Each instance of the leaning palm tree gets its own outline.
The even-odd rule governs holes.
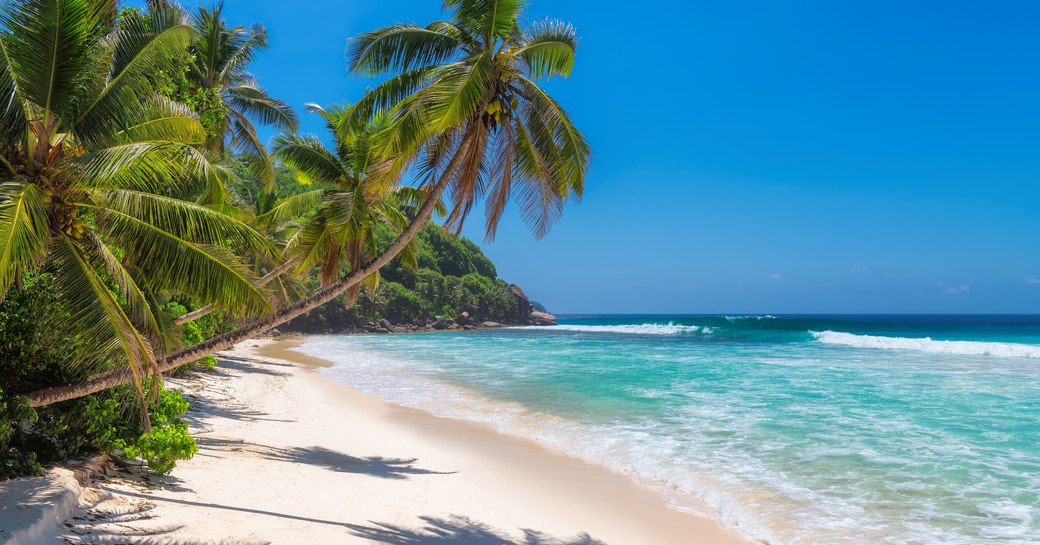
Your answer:
[[[348,110],[337,105],[326,109],[311,103],[307,109],[323,117],[332,136],[335,151],[329,150],[316,136],[284,134],[275,139],[273,154],[302,184],[314,188],[288,197],[257,216],[257,227],[267,232],[284,236],[283,263],[259,280],[264,284],[275,281],[284,273],[293,271],[296,277],[306,277],[317,267],[319,284],[326,285],[338,280],[343,269],[353,270],[379,253],[373,231],[377,224],[388,225],[395,234],[408,226],[409,218],[402,209],[421,201],[422,195],[417,188],[405,186],[372,186],[366,176],[368,166],[376,160],[371,143],[373,136],[385,128],[390,117],[378,114],[358,132],[342,122]],[[380,276],[377,270],[346,291],[346,304],[354,305],[363,283],[373,292],[378,286]],[[207,305],[177,318],[174,323],[181,324],[198,319],[216,310],[217,306]],[[417,248],[414,240],[398,257],[414,267]]]
[[[578,39],[572,25],[546,19],[521,29],[519,21],[525,2],[520,0],[446,0],[445,5],[452,15],[451,21],[436,21],[423,27],[409,24],[390,25],[354,39],[349,55],[350,70],[363,75],[378,75],[392,70],[399,73],[378,86],[355,106],[351,121],[358,124],[379,109],[392,108],[398,119],[381,137],[385,160],[381,167],[392,176],[412,165],[417,158],[433,193],[449,189],[451,209],[446,224],[458,230],[477,200],[484,199],[487,238],[492,240],[507,203],[512,199],[536,237],[541,238],[561,215],[565,201],[572,196],[580,198],[590,153],[588,144],[562,108],[536,82],[544,78],[570,75]]]
[[[200,191],[217,177],[216,169],[199,149],[205,133],[196,116],[182,105],[160,98],[152,89],[147,76],[168,67],[169,60],[185,50],[195,33],[178,11],[165,8],[114,23],[109,16],[112,2],[97,0],[11,0],[0,10],[0,298],[26,274],[51,271],[64,308],[63,323],[66,332],[82,349],[71,358],[81,371],[95,372],[119,361],[139,386],[142,375],[157,371],[157,362],[171,346],[169,320],[159,309],[158,296],[165,293],[190,293],[244,315],[269,310],[267,295],[255,287],[255,275],[227,248],[232,244],[270,253],[269,244],[249,227],[210,209],[169,196],[191,186]]]
[[[537,238],[543,236],[559,217],[568,198],[582,196],[590,148],[565,111],[537,84],[540,79],[570,75],[577,41],[573,26],[548,20],[521,29],[520,22],[524,2],[517,0],[447,0],[444,4],[452,19],[425,25],[393,25],[362,35],[351,42],[349,57],[351,71],[365,75],[397,73],[365,95],[341,121],[356,128],[365,126],[377,112],[387,111],[392,118],[387,128],[372,138],[379,160],[366,170],[371,187],[394,183],[413,167],[419,170],[423,201],[411,221],[386,250],[311,295],[223,334],[171,355],[163,368],[170,368],[226,348],[301,315],[337,297],[394,259],[409,243],[430,218],[445,192],[450,189],[448,225],[457,229],[477,202],[485,202],[487,236],[492,238],[507,204],[514,200]],[[84,383],[34,392],[31,396],[34,405],[46,404],[104,389],[128,380],[125,375],[107,372]]]
[[[219,2],[210,8],[199,7],[190,19],[199,36],[192,48],[192,61],[190,65],[187,93],[195,97],[204,116],[217,117],[208,128],[206,146],[213,153],[221,155],[230,150],[242,156],[253,174],[269,188],[275,183],[273,165],[264,145],[257,135],[254,122],[275,127],[284,131],[295,131],[298,126],[297,116],[290,106],[281,100],[272,98],[247,69],[259,51],[268,48],[266,29],[257,23],[250,27],[230,26],[222,16],[223,3]]]

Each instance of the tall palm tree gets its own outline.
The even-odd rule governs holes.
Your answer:
[[[173,198],[170,194],[216,182],[217,170],[199,149],[205,133],[196,116],[184,106],[161,98],[153,91],[147,76],[163,69],[189,44],[195,32],[176,9],[163,9],[113,24],[110,0],[9,0],[0,12],[0,298],[26,274],[41,270],[52,271],[63,306],[66,331],[83,349],[72,358],[80,370],[93,372],[120,361],[137,383],[143,375],[157,370],[156,362],[170,346],[168,320],[159,309],[157,293],[190,293],[244,315],[269,310],[266,294],[255,287],[255,276],[228,249],[229,243],[270,252],[269,244],[248,226],[205,207]]]
[[[267,48],[267,32],[263,25],[255,24],[250,27],[230,26],[222,16],[223,2],[218,2],[210,8],[199,7],[190,19],[199,36],[192,47],[193,59],[189,71],[189,93],[199,97],[200,107],[218,117],[207,136],[206,146],[213,153],[223,155],[228,149],[243,156],[252,173],[269,188],[275,183],[273,165],[264,145],[258,138],[254,122],[275,127],[283,131],[295,132],[298,127],[298,116],[287,103],[271,97],[247,69],[259,51]]]
[[[386,110],[393,117],[388,127],[373,138],[380,160],[366,170],[372,186],[395,183],[411,166],[419,169],[424,200],[410,223],[386,250],[305,298],[223,334],[171,355],[163,368],[171,368],[231,346],[316,308],[363,281],[402,252],[432,215],[445,191],[450,189],[448,225],[458,229],[476,202],[484,200],[486,211],[486,234],[492,238],[506,206],[512,199],[537,237],[543,236],[560,215],[567,198],[581,196],[590,153],[589,146],[563,109],[536,83],[542,79],[570,74],[578,38],[572,26],[554,21],[542,21],[521,29],[519,22],[525,2],[518,0],[445,0],[445,6],[452,19],[425,25],[393,25],[362,35],[351,42],[349,57],[351,71],[366,75],[397,72],[354,105],[342,121],[356,128],[366,125],[375,113]],[[126,375],[107,373],[80,384],[44,390],[31,394],[35,406],[71,398],[86,390],[98,391],[126,381]]]
[[[476,201],[484,199],[487,238],[492,240],[507,203],[512,199],[538,239],[558,220],[568,197],[581,197],[590,153],[588,144],[562,108],[536,82],[553,76],[569,77],[578,40],[572,25],[545,19],[521,29],[519,22],[525,2],[521,0],[447,0],[444,4],[452,16],[450,21],[436,21],[423,27],[410,24],[391,25],[355,38],[349,53],[350,70],[370,77],[391,71],[398,72],[365,96],[353,109],[351,122],[360,123],[378,109],[392,108],[398,119],[380,138],[386,160],[381,167],[393,175],[412,165],[416,158],[434,192],[443,186],[449,190],[451,209],[446,225],[459,229]]]

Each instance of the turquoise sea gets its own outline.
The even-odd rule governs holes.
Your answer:
[[[322,372],[335,379],[394,402],[449,416],[486,422],[504,432],[537,440],[552,448],[628,473],[660,492],[678,508],[709,513],[740,532],[776,545],[819,544],[1023,545],[1040,543],[1040,316],[568,316],[556,327],[378,336],[313,336],[298,350],[336,362]]]

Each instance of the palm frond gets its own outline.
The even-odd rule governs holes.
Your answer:
[[[513,129],[516,135],[516,144],[514,150],[514,171],[511,184],[517,188],[515,195],[521,216],[536,238],[542,238],[563,213],[563,201],[550,164],[524,125],[520,120],[514,120]]]
[[[144,332],[149,341],[153,351],[158,348],[158,353],[163,353],[166,345],[162,326],[154,313],[150,302],[129,272],[107,246],[93,232],[89,232],[83,237],[87,246],[115,282],[124,301],[128,317],[137,328]]]
[[[569,76],[573,68],[575,52],[578,44],[578,37],[573,26],[562,21],[546,19],[535,23],[524,33],[522,41],[512,54],[521,58],[527,66],[532,78],[537,79],[553,76]]]
[[[205,154],[191,145],[159,140],[151,140],[111,146],[85,155],[75,161],[74,166],[80,174],[79,185],[88,188],[123,188],[162,192],[173,188],[186,189],[203,187],[216,175],[215,168]]]
[[[273,154],[278,160],[304,177],[307,183],[319,183],[334,184],[347,175],[339,163],[338,159],[324,147],[320,140],[312,136],[284,134],[275,138],[273,148]]]
[[[122,128],[124,114],[136,111],[142,101],[153,100],[154,95],[147,77],[172,68],[178,56],[186,50],[195,34],[194,28],[184,22],[182,13],[177,9],[169,6],[159,6],[150,11],[148,18],[127,18],[109,39],[113,51],[110,72],[102,89],[83,106],[79,107],[73,123],[77,136],[85,143],[90,143]]]
[[[273,258],[277,253],[269,240],[246,224],[228,215],[201,205],[170,197],[143,192],[121,189],[97,192],[97,201],[104,208],[118,212],[148,223],[173,235],[195,243],[213,245],[232,245],[246,250],[252,254]]]
[[[135,328],[94,268],[85,254],[71,238],[61,235],[50,245],[50,264],[63,305],[67,313],[65,320],[68,325],[68,332],[82,349],[70,355],[74,366],[87,370],[96,370],[110,367],[113,362],[123,362],[133,373],[136,386],[141,390],[141,379],[153,362],[151,345]]]
[[[5,37],[0,34],[0,136],[6,141],[17,139],[26,130],[27,112],[18,84],[18,80],[9,56]]]
[[[513,164],[516,154],[516,137],[513,124],[507,122],[501,126],[493,141],[490,152],[493,161],[489,173],[488,179],[489,191],[484,205],[486,220],[485,239],[488,243],[493,241],[500,221],[511,197],[513,170]]]
[[[322,204],[326,195],[329,190],[323,189],[318,189],[291,196],[283,200],[269,211],[256,219],[259,225],[278,225],[318,209]]]
[[[267,35],[266,28],[259,24],[255,24],[247,30],[240,30],[237,34],[245,34],[245,39],[238,44],[223,60],[217,80],[227,82],[235,80],[255,58],[256,51],[267,48]]]
[[[88,4],[82,0],[12,0],[0,14],[0,25],[7,30],[4,39],[19,91],[23,98],[40,108],[43,120],[54,114],[69,110],[76,87],[75,82],[83,67],[89,62],[87,53],[92,43],[93,34],[90,22]]]
[[[34,184],[14,181],[0,184],[0,300],[2,300],[19,274],[23,274],[32,268],[46,252],[49,235],[49,222],[47,212],[47,197],[39,187]]]
[[[469,144],[464,151],[460,165],[457,171],[453,174],[449,188],[450,200],[449,213],[443,225],[458,235],[476,200],[482,197],[486,186],[488,167],[485,160],[488,135],[487,130],[471,129],[469,136]]]
[[[255,274],[228,249],[206,244],[196,244],[135,217],[111,209],[99,208],[95,210],[99,232],[126,251],[125,259],[138,263],[148,278],[153,289],[167,289],[175,292],[195,294],[206,304],[217,304],[230,312],[240,314],[266,312],[270,306],[265,293],[256,288],[258,280]]]
[[[231,109],[228,113],[228,117],[231,121],[232,133],[231,146],[243,160],[251,174],[262,182],[266,191],[274,190],[275,180],[274,163],[266,148],[257,136],[255,128],[249,119],[239,111]]]
[[[507,39],[516,32],[517,20],[520,16],[526,4],[526,0],[445,0],[444,7],[453,12],[453,18],[462,27],[466,29],[471,33],[485,39],[485,47],[489,46],[488,38],[498,38]]]
[[[128,144],[138,142],[155,141],[195,145],[202,144],[207,133],[194,112],[185,105],[157,96],[140,104],[125,116],[124,128],[107,137],[106,145]]]
[[[373,89],[367,91],[362,98],[350,107],[347,122],[352,128],[359,129],[365,125],[377,111],[388,110],[398,105],[408,97],[423,87],[434,72],[430,66],[407,71],[389,78]]]
[[[436,78],[424,92],[429,98],[429,107],[434,125],[433,130],[440,131],[457,126],[468,120],[484,106],[493,91],[492,83],[493,71],[491,52],[485,51],[474,58],[465,62],[448,65],[439,70]]]
[[[286,102],[270,97],[265,90],[251,81],[249,84],[241,84],[229,87],[225,91],[227,98],[227,102],[230,107],[258,120],[261,124],[274,126],[281,130],[293,132],[298,131],[299,121],[297,114]]]
[[[584,189],[584,180],[591,157],[591,148],[581,133],[574,125],[567,113],[540,87],[525,77],[518,76],[517,80],[524,92],[525,102],[529,108],[530,118],[539,120],[551,134],[551,138],[559,148],[560,162],[558,166],[559,176],[567,192],[575,195],[580,198]]]
[[[349,71],[368,76],[380,74],[390,70],[406,71],[445,62],[456,54],[461,44],[457,36],[429,27],[424,28],[413,24],[397,24],[372,31],[351,39],[348,46],[348,67]]]

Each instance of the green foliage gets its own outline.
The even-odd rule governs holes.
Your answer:
[[[153,350],[165,352],[165,322],[154,312],[167,296],[189,293],[230,312],[253,313],[271,308],[267,292],[257,289],[247,249],[275,253],[264,238],[221,208],[204,207],[222,194],[220,171],[200,149],[206,131],[190,108],[160,95],[163,79],[178,87],[196,32],[185,22],[185,14],[170,2],[151,3],[148,10],[125,10],[115,22],[97,14],[99,3],[80,0],[11,0],[4,3],[0,41],[0,158],[5,177],[0,183],[0,300],[25,277],[46,271],[54,288],[56,310],[46,318],[52,327],[35,330],[40,337],[31,339],[12,330],[6,337],[24,345],[6,344],[21,379],[8,381],[16,392],[33,380],[42,387],[122,365],[134,369],[149,368],[155,361]],[[68,352],[57,358],[70,367],[60,372],[51,360],[54,346]],[[22,327],[25,321],[13,320],[13,327]],[[38,358],[23,366],[25,356]]]
[[[581,198],[591,152],[588,144],[564,110],[540,85],[545,79],[570,75],[578,42],[574,27],[566,23],[548,20],[523,25],[525,1],[448,0],[444,4],[448,18],[425,25],[395,24],[356,36],[348,45],[349,70],[363,76],[389,75],[350,108],[350,121],[356,125],[380,110],[390,110],[393,119],[385,133],[383,155],[393,160],[390,168],[403,173],[417,160],[425,172],[436,172],[449,158],[462,160],[451,178],[446,226],[457,232],[476,203],[484,204],[486,239],[493,239],[507,203],[514,202],[521,217],[539,239],[560,218],[567,200]]]
[[[11,391],[27,391],[43,385],[72,379],[77,376],[70,367],[63,368],[59,364],[79,349],[75,342],[61,333],[60,325],[67,313],[61,304],[52,275],[48,274],[34,274],[24,277],[22,289],[13,289],[0,304],[0,389]]]
[[[75,456],[84,456],[99,452],[125,452],[146,460],[158,471],[166,471],[175,460],[189,457],[193,452],[186,425],[177,418],[188,406],[177,392],[161,391],[156,404],[148,410],[154,427],[152,434],[143,438],[139,420],[140,407],[132,386],[126,385],[101,393],[36,409],[29,408],[26,398],[16,394],[54,383],[64,383],[77,378],[69,361],[83,348],[61,334],[54,324],[64,318],[65,313],[52,274],[34,274],[24,277],[22,289],[11,290],[0,304],[0,479],[39,473],[43,464],[57,462]],[[206,334],[219,323],[220,318],[208,316],[195,325],[197,335]]]
[[[423,305],[419,297],[399,283],[393,282],[384,282],[380,287],[377,298],[383,317],[395,323],[413,323],[423,316]]]
[[[320,331],[351,329],[363,323],[384,318],[395,324],[412,324],[430,320],[437,316],[454,318],[464,311],[477,321],[516,322],[519,307],[507,283],[497,278],[494,266],[475,243],[463,237],[456,237],[430,222],[417,234],[418,252],[418,269],[412,269],[395,260],[381,269],[382,282],[374,297],[362,292],[354,308],[345,308],[342,300],[335,300],[288,324],[287,330]],[[380,225],[372,230],[377,245],[381,250],[392,243],[394,234],[388,227]]]
[[[37,409],[29,408],[27,399],[19,396],[6,396],[0,390],[0,479],[42,472],[41,463],[50,463],[98,452],[122,453],[126,458],[144,460],[150,468],[160,473],[169,472],[179,460],[192,458],[198,448],[188,433],[187,423],[180,418],[188,408],[188,402],[177,392],[170,390],[161,391],[156,402],[148,410],[153,427],[151,433],[143,433],[138,417],[140,409],[137,398],[128,386],[121,386],[105,392]]]
[[[218,333],[218,327],[221,325],[219,315],[212,313],[181,325],[182,341],[185,346],[192,346],[205,340]],[[182,365],[176,369],[175,373],[183,373],[196,368],[211,369],[217,365],[217,359],[212,356],[205,356],[201,359]],[[168,301],[163,308],[173,316],[177,317],[187,314],[188,310],[180,301]]]
[[[132,459],[140,459],[146,462],[149,468],[159,473],[169,473],[175,466],[177,460],[191,459],[198,450],[196,442],[188,433],[188,424],[179,417],[185,413],[189,404],[177,391],[165,390],[160,393],[156,406],[149,409],[153,427],[151,432],[140,435],[135,441],[125,446],[123,452],[126,457]]]
[[[23,397],[4,398],[4,391],[0,388],[0,479],[10,478],[22,475],[34,475],[42,473],[42,466],[38,463],[36,452],[20,452],[10,447],[12,441],[23,428],[33,424],[37,418],[36,412],[28,406],[28,400]]]

